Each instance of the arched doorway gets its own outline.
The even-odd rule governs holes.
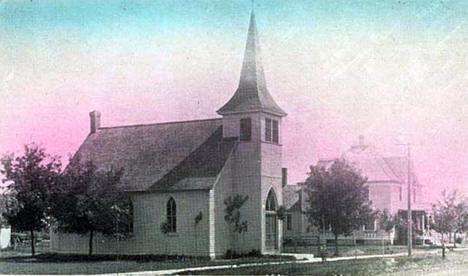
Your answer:
[[[265,250],[271,250],[278,249],[278,245],[277,214],[277,201],[275,193],[272,187],[269,192],[266,200],[265,217]]]

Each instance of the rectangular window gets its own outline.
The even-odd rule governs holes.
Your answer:
[[[416,189],[413,189],[413,201],[416,202]]]
[[[268,118],[266,118],[265,121],[265,141],[271,142],[272,140],[272,132],[271,134],[272,126],[272,120]]]
[[[251,119],[249,118],[242,118],[240,121],[240,140],[243,141],[250,141],[251,139]]]
[[[291,214],[287,214],[286,221],[287,219],[287,230],[292,230],[292,216]]]
[[[402,201],[402,187],[399,187],[399,200]]]
[[[375,228],[375,220],[371,220],[369,221],[364,225],[364,229],[368,231],[373,231],[377,230]]]
[[[268,118],[265,118],[265,141],[270,142],[276,143],[277,145],[279,142],[279,123],[277,120],[273,120]]]
[[[272,126],[273,134],[273,142],[275,143],[279,143],[279,134],[278,121],[274,120],[272,121],[273,123],[273,128]]]

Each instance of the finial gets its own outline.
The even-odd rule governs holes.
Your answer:
[[[254,4],[255,0],[251,0],[251,8],[253,13],[254,9],[254,6],[255,2]]]

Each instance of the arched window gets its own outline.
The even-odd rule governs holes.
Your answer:
[[[168,221],[170,231],[168,232],[176,232],[176,204],[175,200],[172,197],[168,200],[167,205],[167,223]]]
[[[266,211],[276,211],[276,197],[273,189],[271,189],[268,195],[266,203]]]

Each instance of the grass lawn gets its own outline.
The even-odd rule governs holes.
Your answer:
[[[406,246],[395,246],[393,245],[389,246],[385,246],[385,252],[383,247],[378,245],[355,246],[351,245],[339,245],[339,252],[340,256],[353,256],[383,254],[384,251],[386,255],[387,254],[391,254],[404,252],[408,251]],[[300,246],[296,246],[296,247],[288,245],[283,247],[283,252],[288,253],[298,253],[313,254],[318,257],[318,250],[316,245]],[[333,256],[335,251],[334,245],[327,247],[327,252],[328,256]],[[416,249],[414,250],[425,250],[429,249],[427,246],[426,248]]]
[[[277,256],[264,256],[234,259],[232,260],[211,260],[207,258],[182,258],[182,257],[166,259],[165,257],[157,256],[93,256],[89,258],[85,255],[64,255],[47,253],[35,256],[34,258],[30,256],[15,256],[0,258],[0,274],[7,274],[92,274],[125,272],[144,271],[181,268],[230,264],[248,263],[255,262],[267,262],[280,260]],[[293,260],[293,257],[286,257],[282,256],[281,260]]]
[[[189,275],[193,274],[214,275],[262,275],[269,274],[292,275],[357,275],[361,276],[372,275],[423,275],[430,272],[436,273],[447,271],[447,269],[459,269],[464,270],[468,273],[468,251],[462,252],[449,252],[446,259],[444,260],[439,256],[432,255],[414,256],[411,258],[404,257],[380,259],[354,260],[322,263],[302,264],[267,265],[263,266],[218,270],[188,271],[182,274]],[[468,274],[460,274],[461,275],[468,275]]]

